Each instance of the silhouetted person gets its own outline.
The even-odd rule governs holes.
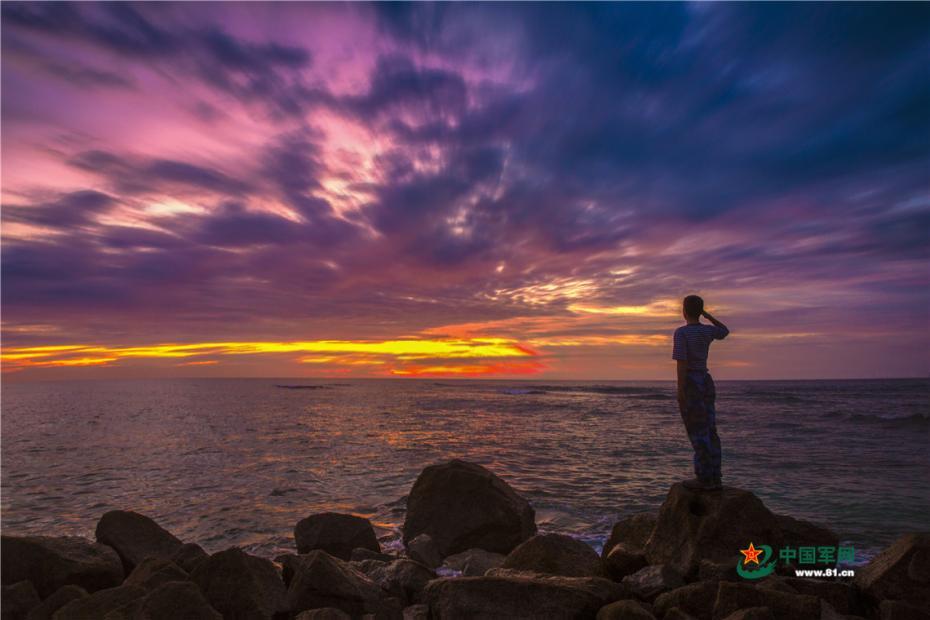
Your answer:
[[[723,339],[730,333],[727,327],[704,310],[703,298],[695,295],[689,295],[683,299],[683,314],[687,324],[676,329],[674,334],[672,359],[677,360],[677,396],[680,412],[689,438],[694,450],[694,467],[696,479],[685,481],[685,487],[702,490],[716,490],[721,488],[721,448],[716,428],[715,411],[715,386],[707,367],[707,361],[710,344],[715,339]],[[700,323],[700,316],[707,318],[713,325]]]

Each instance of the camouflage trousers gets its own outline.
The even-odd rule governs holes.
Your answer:
[[[679,409],[690,441],[694,450],[693,462],[696,477],[702,480],[710,480],[721,477],[721,448],[716,426],[715,398],[716,394],[714,383],[710,373],[698,371],[688,371],[685,392],[685,406]]]

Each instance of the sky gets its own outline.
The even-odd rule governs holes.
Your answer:
[[[674,378],[670,334],[681,324],[680,299],[696,292],[732,333],[712,346],[710,368],[718,379],[927,377],[930,362],[930,4],[522,3],[324,3],[2,3],[2,335],[4,380],[211,377],[440,377],[598,380]]]

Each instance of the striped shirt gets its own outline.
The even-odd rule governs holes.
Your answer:
[[[674,333],[672,359],[679,360],[687,360],[689,370],[707,371],[707,361],[710,344],[715,339],[723,339],[730,333],[726,327],[719,327],[712,325],[697,323],[699,324],[687,324],[676,329]]]

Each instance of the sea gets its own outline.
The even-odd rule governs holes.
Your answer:
[[[658,510],[672,483],[692,476],[691,452],[677,408],[673,382],[589,382],[464,380],[192,379],[3,383],[0,428],[0,525],[4,534],[92,535],[99,516],[112,509],[133,510],[148,515],[186,542],[196,542],[212,553],[235,545],[267,558],[294,551],[293,527],[302,518],[323,511],[349,512],[370,518],[385,548],[398,548],[408,491],[423,467],[457,458],[479,463],[499,475],[532,503],[540,531],[566,533],[600,549],[616,520],[633,513]],[[865,562],[904,533],[930,530],[930,379],[894,380],[717,381],[717,423],[722,442],[724,483],[754,492],[771,510],[830,526],[854,550],[856,563]]]

